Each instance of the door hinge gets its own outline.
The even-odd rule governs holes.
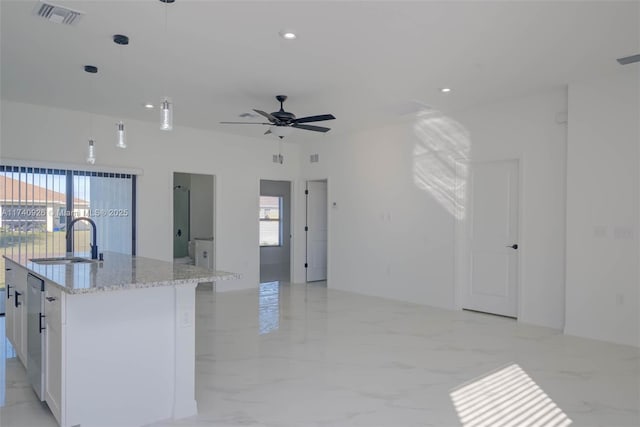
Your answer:
[[[305,195],[308,195],[309,194],[309,190],[307,188],[305,191]]]
[[[307,231],[308,231],[308,226],[305,226],[304,230]]]
[[[304,265],[305,268],[308,268],[308,264],[306,262]]]

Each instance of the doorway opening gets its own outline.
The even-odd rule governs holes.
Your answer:
[[[260,185],[259,212],[260,276],[260,282],[289,282],[291,277],[291,182],[285,181],[261,180]]]
[[[214,215],[215,177],[211,175],[173,172],[173,253],[174,263],[190,264],[214,270],[215,266],[214,233],[215,216]]]
[[[318,282],[327,280],[327,250],[328,228],[328,207],[327,203],[328,197],[328,185],[327,180],[313,180],[306,183],[306,224],[305,228],[306,234],[306,259],[305,264],[306,278],[306,282]]]

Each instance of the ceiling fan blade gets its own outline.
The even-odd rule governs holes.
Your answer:
[[[260,110],[255,109],[252,111],[254,111],[268,119],[271,123],[275,123],[278,122],[278,119],[270,114]]]
[[[330,129],[331,128],[316,126],[310,125],[306,125],[294,123],[291,126],[298,129],[309,130],[311,131],[322,132],[324,133],[329,131]]]
[[[254,124],[267,125],[271,125],[271,123],[250,122],[249,122],[218,122],[221,124]]]
[[[629,56],[617,59],[617,62],[622,65],[625,65],[637,62],[640,62],[640,54],[636,54],[636,55]]]
[[[293,120],[294,123],[304,123],[322,121],[330,120],[334,120],[336,118],[331,114],[325,114],[321,115],[311,116],[299,118]]]

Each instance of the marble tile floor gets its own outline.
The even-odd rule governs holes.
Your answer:
[[[154,427],[185,426],[520,426],[640,426],[640,349],[562,335],[558,330],[519,324],[514,320],[476,313],[450,311],[327,289],[323,284],[293,285],[264,282],[259,289],[215,294],[210,286],[197,289],[196,328],[196,394],[199,416],[183,420],[157,423]],[[55,421],[29,388],[24,370],[15,357],[8,357],[5,371],[1,371],[0,426],[56,426]],[[12,352],[5,346],[1,356]]]

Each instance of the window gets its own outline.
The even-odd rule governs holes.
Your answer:
[[[99,252],[110,251],[131,254],[135,254],[134,246],[135,204],[135,175],[114,173],[0,165],[0,292],[5,288],[4,261],[2,255],[34,257],[60,256],[67,252],[66,231],[67,223],[76,217],[89,216],[96,223]],[[91,230],[87,222],[78,222],[73,229],[72,248],[76,254],[90,253]],[[0,313],[4,313],[4,306],[0,303]]]
[[[281,246],[282,238],[281,213],[283,197],[267,196],[260,196],[259,220],[260,224],[259,237],[260,246]]]

